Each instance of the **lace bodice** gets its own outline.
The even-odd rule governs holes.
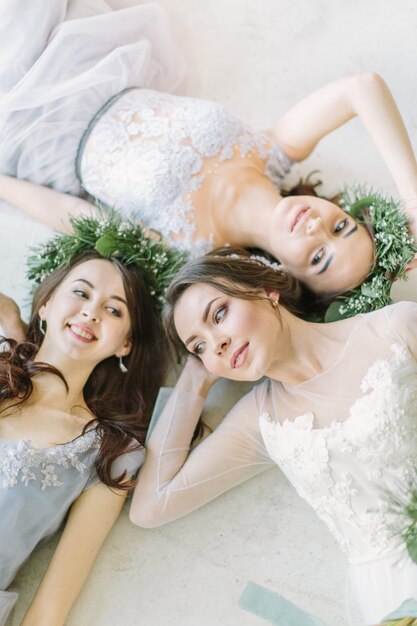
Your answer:
[[[146,89],[131,89],[112,100],[94,119],[81,144],[78,159],[78,173],[84,187],[91,195],[127,214],[135,214],[148,226],[162,233],[168,244],[186,249],[197,255],[208,251],[212,246],[212,237],[197,237],[192,193],[198,191],[207,177],[214,176],[220,165],[236,155],[243,160],[255,152],[263,161],[266,174],[278,185],[290,166],[290,161],[280,147],[265,134],[253,132],[218,103],[160,93]],[[203,169],[204,164],[210,159],[210,169]]]
[[[390,512],[391,504],[389,496],[405,490],[414,483],[417,475],[417,366],[405,348],[394,343],[392,347],[393,354],[377,360],[368,370],[361,384],[362,393],[349,409],[348,415],[341,421],[336,420],[326,427],[316,429],[314,415],[311,411],[291,420],[278,421],[266,411],[261,416],[261,431],[269,454],[286,475],[302,497],[310,504],[336,537],[353,563],[383,556],[399,548],[398,534],[405,521]]]

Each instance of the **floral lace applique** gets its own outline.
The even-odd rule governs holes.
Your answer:
[[[261,417],[261,430],[270,455],[282,469],[302,497],[307,500],[351,557],[355,559],[372,558],[397,550],[398,542],[393,531],[393,521],[387,505],[390,492],[395,494],[399,485],[408,485],[417,476],[417,400],[416,365],[404,347],[395,345],[390,358],[377,360],[368,370],[362,380],[361,388],[364,393],[353,404],[344,421],[334,422],[327,428],[313,429],[313,413],[305,413],[292,421],[274,422],[266,412]]]
[[[192,213],[194,209],[188,194],[200,189],[204,179],[202,172],[205,159],[215,157],[218,163],[232,158],[236,147],[243,158],[253,150],[266,160],[266,174],[277,184],[290,167],[291,162],[279,146],[266,134],[252,132],[218,103],[169,95],[143,89],[133,89],[121,94],[94,122],[89,131],[79,155],[79,172],[84,188],[95,197],[123,212],[135,215],[149,227],[160,232],[169,245],[191,251],[194,256],[202,254],[212,249],[213,237],[196,239]]]
[[[82,462],[80,455],[92,448],[98,448],[100,444],[96,430],[91,430],[85,435],[78,438],[73,441],[63,445],[44,448],[35,448],[28,439],[12,442],[0,442],[0,474],[3,488],[8,489],[16,485],[19,481],[27,485],[32,481],[40,480],[42,491],[50,487],[57,487],[61,485],[56,471],[56,467],[74,468],[83,475],[87,466]]]

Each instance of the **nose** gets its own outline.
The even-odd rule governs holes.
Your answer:
[[[220,356],[221,356],[226,352],[228,347],[230,344],[230,339],[225,337],[221,337],[217,343],[216,348],[216,354]]]
[[[323,221],[321,217],[319,216],[311,216],[310,218],[309,216],[306,226],[306,231],[308,235],[314,235],[323,230]]]
[[[93,322],[98,322],[99,320],[99,316],[95,308],[92,304],[88,306],[86,305],[84,306],[81,312],[81,316],[84,318],[89,320]]]

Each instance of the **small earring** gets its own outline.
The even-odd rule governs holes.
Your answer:
[[[45,335],[46,333],[45,329],[46,327],[46,321],[39,317],[39,329],[42,334]],[[44,327],[44,322],[45,324],[45,328]]]
[[[275,299],[271,301],[272,305],[274,309],[277,309],[278,305],[278,301],[279,303],[278,299]]]
[[[124,364],[122,358],[122,356],[119,356],[119,367],[120,371],[124,374],[128,372],[128,370],[126,366]]]

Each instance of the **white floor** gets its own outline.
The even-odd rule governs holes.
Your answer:
[[[331,626],[344,626],[344,594],[345,558],[324,526],[291,489],[278,470],[271,470],[184,519],[157,530],[144,530],[133,527],[124,511],[97,561],[90,578],[67,622],[68,626],[262,626],[263,620],[241,610],[236,603],[248,580],[273,589]],[[413,100],[417,91],[417,8],[413,0],[290,0],[163,0],[190,68],[184,93],[219,100],[256,127],[267,127],[304,93],[343,74],[370,70],[380,72],[391,87],[417,149],[417,114]],[[395,190],[383,162],[357,120],[323,141],[310,159],[297,168],[291,178],[320,168],[327,192],[336,191],[344,181],[368,182],[387,191]],[[49,232],[4,205],[0,205],[0,260],[2,269],[0,290],[16,297],[26,312],[28,287],[24,279],[24,257],[28,245],[44,238]],[[36,551],[15,582],[22,594],[11,624],[17,626],[53,550],[53,542]],[[400,296],[411,300],[417,292],[417,275],[401,291]],[[213,415],[224,409],[221,389],[211,401]],[[228,403],[238,392],[236,387],[228,387]],[[135,2],[113,0],[112,5],[122,7]]]

